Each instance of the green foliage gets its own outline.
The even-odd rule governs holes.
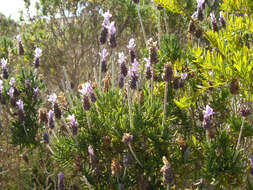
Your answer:
[[[23,122],[18,119],[14,120],[12,123],[12,127],[11,127],[13,143],[15,145],[27,146],[39,144],[37,143],[41,140],[36,138],[38,132],[42,127],[39,123],[38,113],[38,109],[39,109],[42,103],[42,99],[39,97],[36,99],[34,99],[34,89],[38,87],[41,91],[43,89],[43,85],[40,80],[36,75],[34,75],[33,71],[22,71],[22,75],[15,77],[18,79],[17,83],[18,83],[17,87],[21,92],[20,97],[23,101],[24,105],[25,118]],[[29,80],[31,84],[31,88],[27,88],[25,80]]]

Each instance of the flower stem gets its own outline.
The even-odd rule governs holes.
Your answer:
[[[143,35],[144,40],[147,46],[147,40],[145,31],[142,19],[140,12],[140,6],[138,3],[137,8],[137,9],[140,25],[141,23],[141,27]]]
[[[88,111],[86,111],[86,117],[87,123],[89,128],[91,128],[91,126],[89,120]]]
[[[163,116],[163,120],[162,125],[164,126],[166,115],[166,108],[167,100],[167,96],[168,92],[167,94],[168,88],[168,83],[166,80],[165,84],[164,99],[164,103],[163,112],[164,112]]]
[[[236,148],[237,151],[239,148],[242,135],[242,133],[244,126],[245,121],[245,117],[242,117],[242,123],[240,131],[238,140]]]
[[[127,94],[128,102],[129,110],[130,124],[130,128],[133,128],[133,123],[132,108],[132,104],[131,99],[132,101],[131,96],[131,94],[129,85],[128,84],[127,90]]]
[[[143,167],[139,160],[138,159],[132,148],[131,144],[128,144],[130,151],[139,165],[142,167]]]
[[[158,12],[158,44],[160,49],[161,35],[161,27],[160,23],[161,17],[161,13],[159,9]]]

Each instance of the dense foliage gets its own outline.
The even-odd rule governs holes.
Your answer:
[[[253,53],[252,49],[253,31],[253,3],[249,0],[222,1],[210,0],[185,1],[181,0],[156,0],[152,1],[122,0],[103,1],[65,0],[41,0],[36,4],[37,16],[26,19],[21,17],[20,25],[5,18],[0,30],[0,56],[2,64],[0,86],[1,119],[0,132],[0,156],[3,161],[0,165],[0,188],[8,189],[142,189],[252,189],[253,183],[252,127],[253,77]],[[26,0],[27,11],[31,2]]]

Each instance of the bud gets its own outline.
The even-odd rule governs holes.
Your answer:
[[[168,82],[172,80],[173,80],[173,67],[171,63],[170,62],[166,64],[165,63],[163,73],[163,77],[162,77],[164,81]]]
[[[148,42],[149,46],[149,57],[151,64],[155,64],[158,62],[157,47],[156,49],[157,42],[154,42],[152,38],[150,38]]]
[[[54,103],[54,109],[55,117],[58,119],[62,118],[61,117],[61,110],[58,104],[59,103]]]
[[[131,144],[131,143],[133,139],[133,135],[132,135],[128,133],[124,133],[122,140],[122,142],[126,144],[127,145]]]
[[[188,31],[189,33],[194,34],[196,28],[195,25],[193,21],[190,21]]]
[[[63,179],[63,174],[61,171],[58,175],[58,190],[65,190],[65,187]]]
[[[130,58],[132,64],[136,58],[135,51],[134,50],[130,50]]]
[[[135,72],[133,72],[130,79],[130,88],[134,90],[138,89],[137,88],[138,76]]]
[[[222,11],[220,11],[220,18],[219,18],[221,25],[225,30],[226,27],[226,22],[224,17]]]
[[[102,45],[106,43],[108,34],[108,29],[105,27],[103,27],[101,33],[100,38],[100,42]]]
[[[230,84],[230,93],[233,94],[239,94],[240,88],[239,87],[239,83],[237,79],[233,79],[231,83]]]
[[[44,124],[48,123],[48,119],[46,109],[43,109],[43,108],[39,110],[39,116],[41,125],[43,122]]]
[[[120,89],[124,87],[124,75],[122,73],[119,80],[119,84],[118,84]]]
[[[89,111],[90,107],[91,107],[88,96],[87,95],[83,95],[83,106],[84,110]]]
[[[104,59],[101,64],[101,70],[104,74],[105,73],[107,72],[107,68],[106,61]]]
[[[49,136],[48,132],[44,132],[43,137],[43,141],[45,144],[49,144]]]
[[[121,68],[121,73],[125,78],[127,75],[128,70],[125,63],[125,62],[122,62],[120,66]]]
[[[48,115],[48,124],[49,128],[54,129],[55,125],[53,115],[54,117],[54,112],[51,110],[49,110]]]
[[[215,32],[218,32],[218,28],[217,24],[214,13],[213,12],[209,15],[211,16],[212,30]]]
[[[116,34],[116,29],[114,25],[115,25],[115,22],[111,22],[108,28],[109,30],[110,36],[109,43],[110,41],[110,46],[111,48],[115,48],[117,45],[116,40],[116,36],[115,32]]]

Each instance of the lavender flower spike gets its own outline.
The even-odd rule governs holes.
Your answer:
[[[214,32],[218,32],[218,27],[216,21],[216,19],[213,11],[211,14],[210,12],[211,21],[212,25],[212,29]]]
[[[42,50],[40,48],[36,48],[35,51],[35,59],[34,64],[35,62],[35,68],[38,68],[40,64],[40,58],[42,54]]]
[[[116,37],[115,32],[116,34],[115,22],[111,22],[108,28],[110,34],[110,38],[109,43],[110,41],[110,46],[111,48],[115,48],[117,45],[116,41]]]
[[[72,133],[74,136],[78,134],[77,133],[78,127],[77,129],[78,125],[78,124],[75,118],[75,115],[73,114],[71,115],[69,115],[67,119],[69,120],[69,124],[71,128]]]
[[[199,9],[202,10],[203,10],[203,5],[205,1],[206,0],[197,0],[198,11]]]
[[[23,101],[22,100],[18,100],[16,103],[18,106],[18,113],[20,121],[24,121],[25,116],[24,112]]]
[[[58,177],[58,190],[64,190],[65,188],[64,182],[63,179],[63,173],[61,172],[59,172]]]
[[[115,22],[113,22],[115,21],[111,22],[109,26],[108,27],[108,28],[110,35],[114,35],[116,33]]]
[[[211,115],[215,114],[216,113],[212,111],[214,110],[208,105],[206,105],[206,109],[204,111],[203,109],[204,118],[205,120],[209,119]]]
[[[19,100],[15,103],[19,106],[18,107],[19,110],[23,110],[24,109],[23,106],[23,101],[21,100]]]
[[[7,59],[2,58],[1,61],[1,65],[2,63],[1,68],[2,66],[3,77],[4,79],[8,79],[9,75],[7,64]]]
[[[144,59],[146,62],[145,66],[146,70],[146,77],[148,80],[152,78],[151,66],[150,59],[144,58]]]
[[[226,28],[226,23],[225,19],[223,15],[223,13],[224,12],[220,11],[220,18],[219,19],[221,24],[224,29]]]
[[[15,88],[11,87],[8,92],[8,94],[12,99],[14,96],[14,89]]]
[[[53,129],[55,126],[54,121],[54,117],[53,119],[54,115],[54,112],[51,110],[49,110],[48,115],[48,124],[51,129]]]
[[[96,155],[94,153],[94,152],[93,148],[90,144],[88,148],[88,153],[92,156]]]

